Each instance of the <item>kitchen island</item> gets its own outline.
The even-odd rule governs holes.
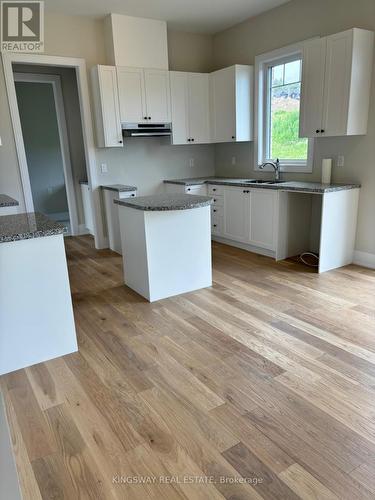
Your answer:
[[[37,213],[23,213],[14,215],[5,215],[0,217],[0,375],[76,351],[77,343],[63,237],[65,227],[50,220],[44,215]]]
[[[119,206],[119,215],[125,284],[151,302],[172,296],[211,286],[212,282],[210,206],[213,198],[206,196],[196,196],[185,194],[161,194],[157,195],[114,200]]]

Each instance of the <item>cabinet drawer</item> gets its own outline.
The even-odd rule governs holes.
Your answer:
[[[136,191],[122,191],[124,192],[119,192],[119,199],[134,197],[138,196]]]
[[[224,190],[224,186],[222,185],[208,185],[208,194],[213,195],[223,195]]]
[[[219,235],[221,235],[223,232],[223,217],[218,216],[214,216],[211,220],[211,230],[212,234]]]
[[[191,194],[205,196],[207,195],[207,188],[205,184],[201,185],[194,185],[186,186],[185,189],[185,193],[187,194]]]
[[[211,207],[211,211],[212,217],[223,217],[224,213],[223,206],[217,205],[212,205]]]
[[[219,206],[223,207],[224,204],[224,200],[223,195],[213,195],[213,206]]]

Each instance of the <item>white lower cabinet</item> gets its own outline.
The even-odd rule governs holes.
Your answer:
[[[278,194],[276,191],[264,189],[249,189],[245,187],[232,187],[226,186],[224,190],[223,201],[223,233],[223,237],[259,248],[274,251],[276,248],[276,236],[277,204]]]
[[[277,204],[277,191],[261,189],[250,190],[250,227],[249,240],[250,244],[260,248],[271,250],[276,250],[276,234]]]
[[[241,242],[246,242],[249,240],[250,206],[250,190],[242,187],[225,187],[224,192],[224,218],[223,237]]]

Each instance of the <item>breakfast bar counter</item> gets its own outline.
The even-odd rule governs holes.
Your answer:
[[[119,206],[119,214],[125,284],[151,302],[172,296],[211,286],[212,282],[211,257],[211,228],[210,213],[211,197],[182,194],[161,194],[157,195],[114,200]]]

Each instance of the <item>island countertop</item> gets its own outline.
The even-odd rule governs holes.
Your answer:
[[[18,206],[19,204],[19,202],[13,198],[5,194],[0,194],[0,205],[1,209],[3,207]]]
[[[8,215],[0,216],[0,243],[3,243],[36,238],[55,235],[64,233],[67,229],[62,225],[51,220],[43,214],[31,212],[33,213],[24,213],[12,215]]]
[[[109,190],[119,192],[128,192],[137,191],[137,187],[128,185],[118,184],[115,184],[111,185],[103,185],[102,184],[101,189],[105,190]]]
[[[175,193],[177,194],[159,194],[148,196],[137,197],[133,198],[119,199],[114,200],[114,203],[123,206],[145,211],[167,211],[192,209],[211,205],[213,201],[212,197]]]
[[[360,188],[361,184],[324,184],[317,182],[280,181],[276,183],[270,181],[259,183],[248,181],[252,180],[257,181],[254,179],[236,178],[214,177],[208,177],[204,178],[176,179],[168,180],[164,180],[164,183],[171,184],[186,185],[184,186],[209,184],[210,185],[223,185],[245,187],[267,189],[286,191],[297,191],[301,192],[322,194],[330,192]]]

